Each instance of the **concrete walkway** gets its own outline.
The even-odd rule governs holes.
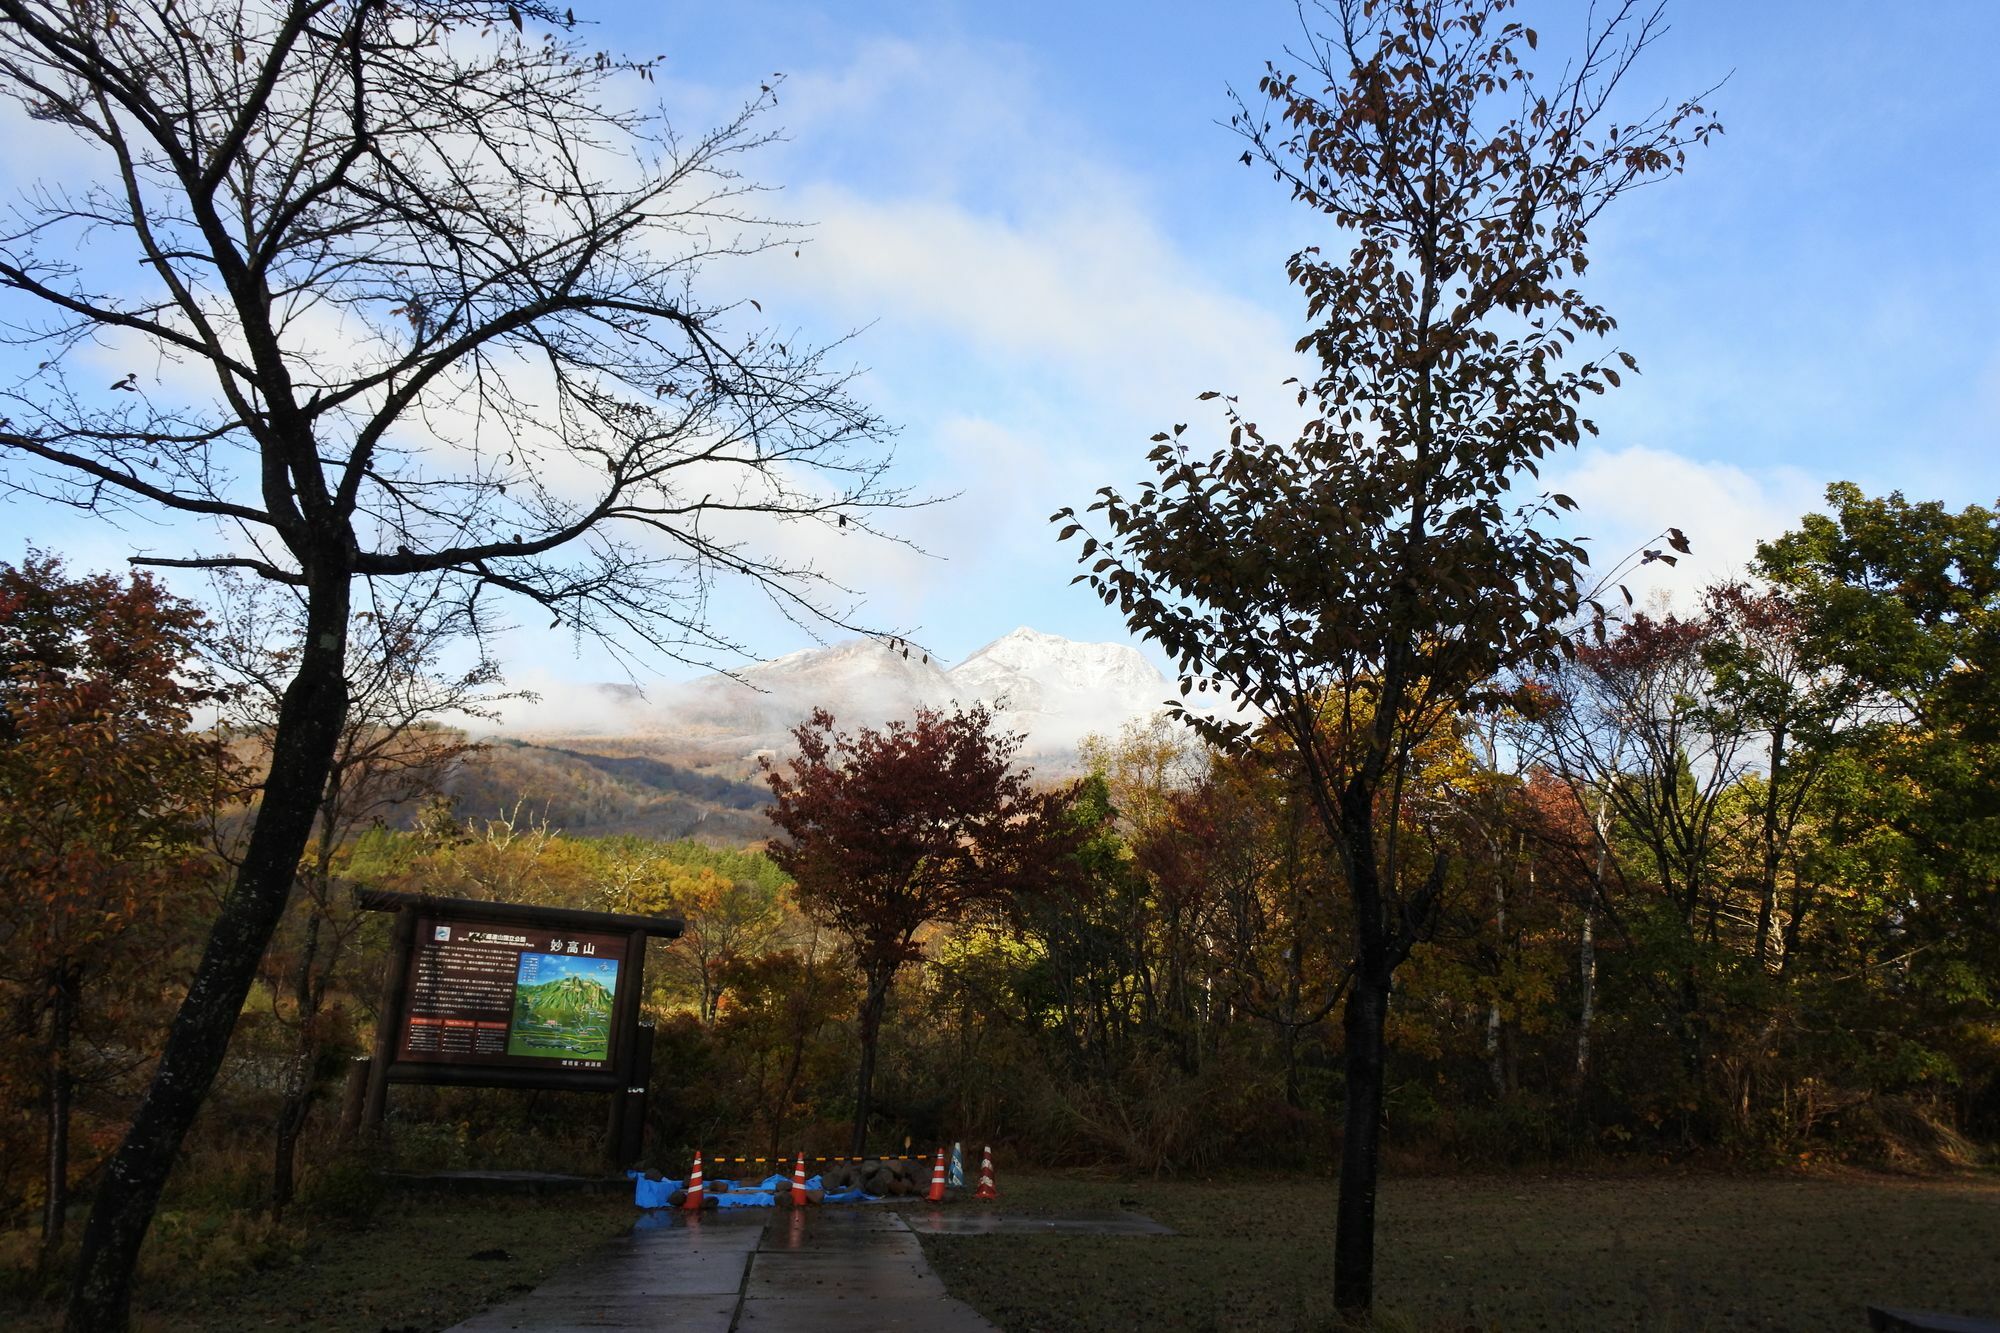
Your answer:
[[[941,1333],[993,1333],[995,1326],[948,1294],[922,1255],[917,1236],[897,1213],[881,1206],[798,1210],[736,1210],[696,1215],[652,1214],[667,1225],[639,1229],[594,1249],[523,1299],[480,1313],[450,1333],[554,1333],[558,1330],[665,1329],[726,1333],[736,1330],[937,1330]]]
[[[949,1296],[924,1257],[917,1238],[901,1215],[882,1206],[796,1210],[773,1217],[750,1267],[738,1329],[767,1331],[824,1330],[835,1333],[881,1329],[937,1330],[941,1333],[997,1333],[995,1326],[963,1302]]]

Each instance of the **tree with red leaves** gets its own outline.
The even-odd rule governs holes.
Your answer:
[[[193,712],[216,698],[196,664],[205,622],[198,608],[171,595],[146,575],[72,577],[59,560],[31,549],[20,566],[0,564],[0,1002],[32,1021],[42,1085],[45,1186],[42,1201],[42,1262],[51,1263],[62,1241],[69,1198],[71,1105],[78,1084],[77,1049],[105,1027],[106,983],[131,964],[140,943],[208,870],[201,848],[205,818],[226,793],[232,767],[220,741],[191,727]]]
[[[772,845],[770,855],[797,883],[802,906],[848,938],[865,983],[858,1019],[861,1049],[851,1153],[864,1153],[879,1033],[890,990],[902,966],[923,956],[918,934],[928,926],[954,923],[1060,871],[1075,838],[1066,814],[1072,790],[1035,791],[1028,772],[1010,767],[1022,737],[995,731],[991,712],[979,705],[950,713],[920,708],[913,719],[850,734],[836,731],[834,717],[822,708],[793,731],[800,751],[786,773],[763,761],[776,804],[768,814],[790,841]]]

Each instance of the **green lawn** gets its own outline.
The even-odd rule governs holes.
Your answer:
[[[1381,1191],[1377,1278],[1382,1327],[1430,1330],[1862,1330],[1868,1302],[2000,1317],[2000,1179],[1918,1180],[1856,1175],[1826,1178],[1692,1176],[1572,1178],[1514,1175],[1388,1180]],[[1182,1233],[1178,1237],[922,1237],[926,1252],[950,1289],[1009,1330],[1308,1329],[1331,1326],[1332,1183],[1237,1179],[1124,1183],[1016,1175],[1002,1181],[1006,1210],[1051,1213],[1131,1204]]]

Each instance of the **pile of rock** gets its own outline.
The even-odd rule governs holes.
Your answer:
[[[835,1163],[823,1175],[823,1182],[828,1190],[835,1191],[858,1188],[871,1195],[898,1197],[921,1195],[927,1190],[929,1183],[928,1169],[919,1174],[919,1164],[908,1160],[894,1160],[866,1159],[858,1163]]]

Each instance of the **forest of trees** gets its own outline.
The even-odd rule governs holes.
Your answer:
[[[1794,531],[1763,547],[1752,579],[1709,588],[1684,610],[1636,612],[1557,674],[1518,683],[1507,709],[1462,717],[1418,752],[1405,805],[1412,842],[1448,849],[1449,879],[1396,986],[1385,1113],[1389,1159],[1472,1166],[1628,1155],[1773,1165],[1825,1159],[1909,1165],[1967,1163],[2000,1136],[2000,848],[1993,620],[2000,611],[2000,517],[1841,487]],[[1085,744],[1088,779],[1035,784],[1069,828],[1035,881],[994,880],[909,936],[899,982],[884,994],[870,1142],[993,1137],[1022,1159],[1161,1171],[1329,1162],[1339,1148],[1346,899],[1315,890],[1339,865],[1272,736],[1225,754],[1166,719]],[[192,666],[204,620],[145,581],[74,577],[48,558],[6,571],[0,617],[6,780],[16,792],[78,753],[38,741],[54,716],[75,748],[95,743],[75,710],[109,708],[154,731],[104,739],[153,773],[152,804],[7,805],[6,883],[49,887],[6,895],[4,1197],[15,1225],[46,1216],[52,1186],[89,1186],[131,1105],[224,870],[249,746],[191,726],[181,685],[88,637],[111,616],[153,616]],[[530,820],[463,820],[414,782],[408,832],[372,816],[343,826],[314,877],[449,895],[686,916],[687,936],[655,947],[646,1005],[658,1023],[649,1150],[667,1165],[693,1150],[841,1149],[852,1127],[865,981],[838,910],[796,886],[761,849],[580,836]],[[297,894],[260,973],[198,1149],[234,1160],[249,1202],[282,1208],[270,1165],[280,1137],[303,1138],[307,1192],[336,1165],[335,1096],[349,1056],[364,1050],[386,939],[340,892]],[[594,1153],[599,1117],[572,1098],[409,1089],[394,1112],[399,1150],[475,1163],[563,1161]],[[125,849],[122,872],[69,855],[70,877],[49,879],[49,847]],[[436,731],[400,744],[438,753]],[[160,702],[127,715],[137,689]]]

